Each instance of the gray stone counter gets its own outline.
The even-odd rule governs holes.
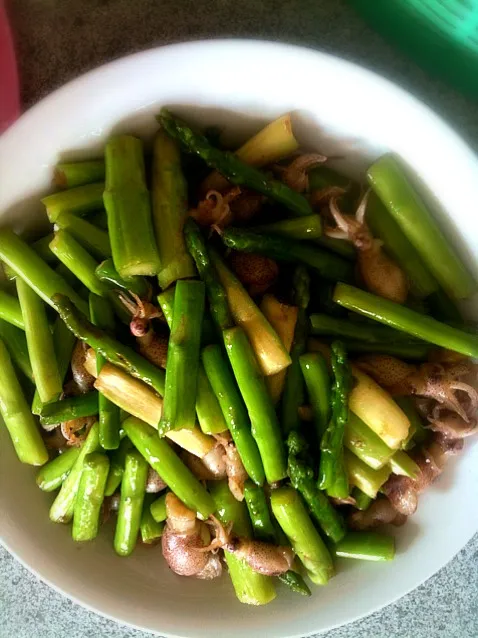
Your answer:
[[[18,52],[23,103],[27,107],[68,80],[102,63],[128,53],[170,42],[211,37],[251,37],[285,41],[310,46],[333,53],[371,68],[397,82],[426,102],[452,124],[474,148],[478,150],[478,123],[476,105],[439,82],[431,79],[404,56],[392,49],[381,37],[370,30],[343,0],[12,0],[10,13]],[[351,625],[328,633],[326,638],[476,638],[478,631],[478,535],[450,564],[417,590],[382,611]],[[82,609],[35,579],[5,551],[0,548],[0,638],[139,638],[148,634],[125,628]]]

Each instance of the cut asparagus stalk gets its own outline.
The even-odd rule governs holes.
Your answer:
[[[103,159],[95,160],[61,163],[57,164],[54,170],[54,175],[53,182],[55,186],[62,188],[72,188],[99,181],[104,180],[105,174],[105,165]]]
[[[58,192],[45,197],[41,200],[45,207],[50,222],[55,223],[58,216],[64,212],[69,212],[78,215],[85,215],[103,207],[103,200],[104,182],[97,182]]]

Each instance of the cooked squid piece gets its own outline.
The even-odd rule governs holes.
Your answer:
[[[204,199],[199,202],[196,208],[189,211],[189,215],[201,226],[217,226],[219,229],[225,227],[233,221],[233,214],[231,210],[231,203],[241,195],[241,190],[238,186],[230,188],[223,193],[216,190],[212,190],[208,191]]]
[[[404,514],[399,513],[388,499],[383,497],[379,497],[364,511],[357,511],[349,516],[347,522],[350,528],[356,530],[367,530],[374,529],[383,525],[390,524],[397,526],[401,526],[406,522],[407,518]]]
[[[226,432],[220,435],[214,435],[223,451],[223,461],[225,465],[225,470],[228,481],[228,485],[231,492],[236,500],[241,501],[244,499],[244,485],[248,478],[248,476],[236,447],[229,433]]]
[[[90,391],[94,389],[95,378],[86,370],[85,364],[86,354],[89,347],[82,341],[78,340],[73,350],[71,361],[71,368],[74,384],[69,384],[67,391],[69,395],[82,394]]]
[[[294,190],[301,193],[309,190],[309,183],[308,172],[313,168],[326,162],[328,158],[322,154],[314,153],[300,155],[292,160],[288,166],[276,165],[272,169],[279,174],[281,181]]]
[[[259,254],[239,252],[234,251],[230,257],[230,263],[236,275],[241,282],[248,290],[251,296],[256,296],[265,293],[277,280],[279,273],[279,268],[276,262],[268,257]]]
[[[159,475],[158,472],[151,467],[148,467],[148,473],[146,483],[146,493],[158,493],[164,490],[167,486],[166,484]]]
[[[208,526],[196,518],[196,514],[187,508],[171,491],[166,497],[167,518],[161,541],[163,555],[169,566],[176,574],[209,580],[220,576],[222,572],[222,565],[219,555],[215,552],[216,546],[211,546],[211,537]]]
[[[224,549],[243,560],[255,571],[264,575],[271,576],[279,576],[292,568],[294,560],[294,552],[290,547],[280,546],[265,542],[242,537],[233,536],[224,546]]]
[[[152,324],[153,319],[162,317],[162,313],[158,308],[148,301],[141,300],[137,295],[130,293],[134,299],[134,303],[125,295],[120,296],[122,302],[132,314],[130,325],[131,334],[136,337],[139,352],[152,363],[164,369],[166,366],[168,343],[168,338],[164,335],[157,334]]]
[[[399,266],[383,250],[381,241],[374,238],[366,225],[365,218],[369,193],[367,192],[362,199],[354,216],[344,214],[340,211],[337,197],[331,197],[329,203],[329,210],[336,224],[336,228],[326,228],[326,235],[330,237],[350,241],[357,249],[358,253],[357,260],[359,273],[366,287],[372,292],[377,295],[398,303],[404,303],[408,295],[409,286],[406,276]]]
[[[67,446],[81,446],[85,440],[91,428],[97,419],[93,416],[81,417],[61,423],[60,426],[61,431]]]

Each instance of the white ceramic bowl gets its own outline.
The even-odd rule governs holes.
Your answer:
[[[156,128],[154,115],[164,104],[196,123],[221,126],[239,142],[264,123],[288,111],[294,111],[295,127],[301,142],[326,154],[347,156],[344,166],[353,174],[362,170],[378,155],[390,149],[401,155],[434,195],[434,210],[472,269],[478,274],[478,224],[474,211],[478,197],[478,162],[463,142],[427,108],[392,84],[361,68],[322,53],[278,44],[236,41],[219,41],[175,45],[136,54],[95,70],[55,92],[29,111],[0,140],[0,221],[22,231],[45,219],[37,198],[49,188],[52,167],[60,157],[82,158],[102,148],[110,133],[121,131],[149,137]],[[0,431],[0,536],[7,548],[44,581],[84,606],[119,621],[169,636],[243,638],[301,636],[344,624],[386,605],[420,584],[453,557],[478,529],[478,508],[474,507],[478,485],[478,447],[468,442],[463,456],[451,463],[442,477],[421,499],[418,513],[397,533],[398,553],[392,564],[370,564],[344,561],[328,587],[314,590],[310,600],[281,591],[275,602],[261,609],[242,606],[235,599],[228,578],[209,583],[177,577],[168,570],[158,549],[139,548],[130,559],[115,556],[109,535],[102,532],[96,542],[80,546],[71,542],[70,528],[48,522],[48,507],[52,497],[40,492],[34,482],[35,471],[18,463],[3,427]]]

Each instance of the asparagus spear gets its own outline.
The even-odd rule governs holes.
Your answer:
[[[155,430],[135,417],[130,417],[122,423],[126,433],[134,445],[147,461],[158,473],[164,481],[176,495],[186,506],[199,514],[202,518],[207,519],[213,512],[215,508],[211,496],[185,465],[181,461],[165,440],[159,438]]]
[[[261,457],[255,440],[252,435],[250,421],[244,402],[238,390],[231,370],[225,358],[219,345],[211,345],[202,350],[202,359],[206,373],[219,403],[222,413],[247,473],[258,486],[263,484],[265,477]]]
[[[105,191],[103,197],[108,216],[108,226],[114,265],[121,277],[126,278],[136,275],[154,275],[159,272],[160,264],[153,228],[149,193],[146,187],[143,150],[141,141],[135,137],[123,135],[111,138],[106,146],[105,153],[106,175]]]
[[[286,475],[286,465],[285,452],[280,433],[280,428],[273,404],[260,371],[251,346],[244,331],[237,327],[223,331],[225,346],[236,380],[248,411],[251,422],[253,436],[257,444],[262,460],[267,481],[271,483],[283,479]]]
[[[294,301],[299,309],[291,352],[292,365],[287,369],[286,378],[281,407],[281,425],[285,434],[298,429],[299,425],[299,418],[298,407],[304,403],[304,381],[300,366],[299,358],[305,350],[309,326],[309,322],[306,313],[310,298],[310,279],[306,267],[301,265],[295,268],[294,279]]]
[[[142,298],[147,297],[150,289],[149,285],[145,279],[137,276],[126,279],[122,278],[115,269],[112,259],[107,259],[98,265],[95,271],[97,278],[101,281],[108,284],[112,287],[131,292]]]
[[[345,498],[349,493],[348,479],[344,465],[343,454],[343,443],[344,433],[349,414],[348,403],[352,382],[352,378],[345,350],[342,343],[338,341],[331,344],[331,361],[334,378],[334,382],[332,398],[332,418],[321,440],[321,450],[319,480],[319,489],[326,489],[329,495],[340,498]]]
[[[299,147],[298,143],[293,134],[292,128],[291,115],[287,114],[278,118],[264,127],[237,150],[235,154],[242,161],[251,166],[263,166],[271,164],[294,153]]]
[[[258,226],[254,226],[252,230],[263,235],[277,235],[295,240],[312,240],[320,237],[322,233],[322,227],[320,215],[312,215],[295,218],[286,219]]]
[[[57,263],[56,257],[51,251],[49,245],[54,235],[53,233],[49,233],[49,234],[32,243],[31,247],[42,260],[48,263],[52,264]]]
[[[398,223],[388,211],[375,193],[372,193],[368,201],[366,217],[366,222],[372,232],[373,236],[383,241],[386,250],[407,275],[413,294],[420,298],[425,298],[438,290],[437,282],[424,265],[418,252],[403,232]]]
[[[4,342],[0,338],[0,412],[9,433],[17,455],[20,461],[32,465],[43,465],[48,459],[48,454],[34,419],[27,404]]]
[[[265,376],[275,374],[290,365],[291,359],[288,353],[277,334],[256,305],[235,275],[228,269],[218,255],[211,251],[211,257],[220,280],[226,292],[231,312],[235,323],[242,328],[247,335],[253,349],[261,370]]]
[[[367,510],[373,501],[373,499],[358,488],[354,487],[352,491],[352,496],[355,500],[355,506],[357,510],[363,511]]]
[[[371,561],[389,561],[394,559],[395,553],[395,542],[393,537],[373,532],[349,532],[333,549],[335,555],[339,557],[350,558]]]
[[[188,219],[184,226],[184,234],[187,247],[195,263],[200,276],[206,287],[207,294],[213,320],[220,331],[224,330],[233,326],[234,322],[228,303],[228,295],[223,283],[218,278],[218,274],[215,269],[201,232],[197,224],[192,219]]]
[[[410,422],[409,434],[403,444],[403,448],[408,450],[414,446],[425,442],[431,432],[426,429],[411,397],[395,397],[396,402],[408,418]]]
[[[388,447],[378,435],[372,430],[356,415],[350,411],[348,420],[344,434],[344,446],[370,467],[374,469],[379,469],[388,463],[395,451]]]
[[[87,455],[84,460],[80,479],[78,487],[78,492],[75,499],[72,532],[73,541],[82,542],[93,540],[97,536],[100,520],[101,509],[104,498],[104,493],[109,467],[109,460],[107,456],[98,452],[94,452]]]
[[[276,593],[273,579],[256,572],[244,561],[225,550],[225,558],[230,576],[236,595],[240,602],[252,605],[264,605],[274,600]],[[236,500],[231,493],[226,482],[218,481],[210,484],[209,488],[215,503],[216,515],[223,524],[233,523],[233,532],[242,537],[252,537],[251,525],[245,504]]]
[[[249,481],[244,485],[244,497],[248,510],[252,526],[254,537],[260,540],[271,543],[280,544],[277,532],[273,525],[269,508],[265,494],[262,488],[255,485]],[[300,574],[291,569],[278,577],[280,581],[290,588],[294,592],[307,596],[311,595],[310,590]]]
[[[201,362],[198,371],[196,406],[196,413],[201,430],[206,434],[218,434],[226,431],[228,427],[226,422],[218,400],[209,380],[202,363]]]
[[[425,265],[449,295],[457,299],[469,298],[477,289],[477,284],[460,259],[457,253],[434,220],[418,193],[411,184],[394,156],[385,154],[368,169],[367,176],[369,182],[409,240],[423,259]]]
[[[299,357],[300,365],[305,382],[310,403],[312,407],[316,432],[319,444],[327,428],[330,418],[331,390],[331,382],[326,359],[319,353],[308,353]]]
[[[121,483],[124,472],[126,454],[134,447],[128,437],[124,437],[121,441],[119,447],[115,450],[113,452],[110,458],[110,465],[105,488],[105,496],[111,496],[114,494]]]
[[[367,343],[367,342],[344,339],[343,342],[348,352],[354,354],[366,353],[367,354],[374,353],[386,354],[397,357],[402,359],[422,361],[426,360],[431,349],[430,345],[424,342],[418,341],[411,341],[388,342]]]
[[[98,423],[95,423],[90,430],[77,458],[54,501],[50,509],[50,518],[53,522],[62,523],[69,523],[73,517],[75,500],[77,493],[85,457],[89,454],[99,450],[99,428]]]
[[[136,544],[140,527],[148,468],[148,464],[138,451],[134,450],[127,453],[125,463],[125,468],[121,486],[121,493],[114,538],[114,547],[117,554],[121,556],[129,556],[133,551]]]
[[[406,452],[399,450],[391,457],[388,464],[391,471],[395,474],[405,476],[414,479],[419,475],[421,471],[419,467]]]
[[[342,339],[350,339],[354,340],[368,344],[382,344],[387,342],[398,343],[408,343],[411,341],[417,344],[417,341],[399,331],[382,326],[369,323],[354,321],[347,319],[342,319],[335,317],[331,317],[325,314],[310,314],[311,334],[318,335],[332,336]]]
[[[388,478],[391,472],[390,468],[386,466],[376,470],[372,469],[347,450],[344,450],[344,456],[345,464],[350,484],[358,488],[371,498],[375,499],[379,490]]]
[[[111,363],[125,370],[131,375],[140,379],[152,387],[162,395],[164,391],[164,371],[155,366],[138,354],[131,348],[122,344],[102,330],[92,324],[82,315],[76,311],[68,299],[60,295],[55,295],[52,301],[54,306],[69,329],[78,338],[85,342],[98,353]]]
[[[0,289],[0,319],[13,325],[22,330],[24,330],[25,326],[19,302],[17,298]]]
[[[94,416],[98,414],[98,410],[99,398],[97,390],[85,394],[43,404],[40,413],[40,421],[43,426],[50,426],[82,417]]]
[[[167,519],[166,499],[167,493],[166,493],[154,499],[150,504],[150,512],[155,522],[163,522]]]
[[[334,566],[330,555],[326,547],[309,516],[298,492],[290,487],[282,487],[273,491],[271,496],[272,511],[280,526],[289,539],[295,552],[302,562],[313,583],[324,586],[334,574]]]
[[[112,450],[118,448],[120,441],[119,433],[120,427],[120,408],[103,395],[101,393],[98,398],[99,422],[99,431],[100,443],[104,450]],[[91,322],[102,329],[114,332],[115,324],[112,309],[107,300],[90,293],[89,301]],[[96,359],[97,373],[99,374],[105,362],[105,358],[101,354],[97,354]]]
[[[403,306],[340,282],[336,287],[334,294],[334,301],[343,307],[373,319],[377,321],[430,343],[459,352],[468,356],[478,357],[478,337],[472,335],[437,321],[430,317],[423,315]]]
[[[158,274],[158,280],[161,288],[166,289],[178,279],[194,277],[196,273],[193,261],[186,249],[183,233],[183,226],[188,214],[187,197],[187,184],[182,171],[179,147],[177,143],[162,131],[158,131],[154,142],[153,161],[152,198],[153,219],[161,266]]]
[[[195,408],[197,392],[197,381],[199,365],[199,351],[204,304],[205,290],[203,282],[187,280],[179,280],[176,285],[171,333],[169,338],[163,412],[159,426],[159,434],[162,436],[173,429],[191,428],[195,422]]]
[[[41,490],[46,492],[50,492],[60,488],[80,454],[80,449],[77,447],[71,447],[46,464],[38,471],[36,478],[36,483]]]
[[[55,233],[54,238],[50,244],[51,250],[66,267],[93,293],[102,296],[107,294],[109,287],[97,278],[95,272],[97,265],[96,261],[68,231],[60,230]]]
[[[335,281],[353,281],[353,265],[339,257],[307,243],[291,240],[278,236],[265,235],[245,229],[228,227],[221,234],[221,239],[227,247],[240,251],[264,254],[279,261],[304,263],[313,269],[325,279]]]
[[[142,542],[146,544],[151,544],[156,542],[161,537],[164,526],[164,522],[157,522],[153,517],[150,510],[150,506],[155,496],[154,494],[145,494],[140,525],[140,533]]]
[[[62,384],[55,355],[53,341],[44,306],[41,300],[23,279],[17,278],[17,290],[23,315],[29,356],[37,388],[42,402],[46,402],[57,399],[62,391]]]
[[[0,337],[4,342],[11,358],[14,364],[26,377],[32,381],[34,381],[32,368],[29,357],[27,343],[24,331],[7,322],[0,320]]]
[[[111,256],[111,248],[108,233],[88,221],[68,212],[64,212],[57,217],[54,228],[56,232],[59,229],[65,230],[83,246],[88,251],[98,259],[105,259]]]
[[[232,183],[249,188],[275,200],[299,216],[312,214],[312,210],[306,198],[291,189],[281,182],[267,177],[264,173],[253,167],[246,164],[234,154],[222,151],[211,146],[207,138],[200,134],[194,132],[185,124],[172,116],[166,109],[162,109],[160,114],[157,118],[163,128],[172,138],[177,139],[186,150],[199,156],[212,168],[217,170]]]
[[[105,175],[105,165],[103,159],[95,160],[61,163],[57,164],[54,170],[54,175],[53,182],[55,186],[62,188],[72,188],[99,181],[104,179]]]
[[[53,330],[53,341],[56,360],[62,384],[70,365],[71,357],[76,340],[75,336],[68,329],[60,317],[57,318],[54,323]],[[33,414],[39,415],[43,407],[38,391],[36,389],[32,404],[32,410]]]
[[[326,496],[318,489],[314,479],[314,473],[312,469],[304,458],[308,447],[303,437],[297,432],[293,431],[288,435],[287,444],[289,449],[288,466],[288,473],[293,487],[300,492],[306,503],[310,512],[325,533],[335,543],[345,535],[345,526],[342,517],[334,508]]]
[[[77,215],[85,215],[103,207],[103,200],[104,182],[97,182],[95,183],[79,186],[52,194],[45,197],[41,200],[45,207],[50,222],[55,223],[58,216],[62,213],[67,211]]]
[[[54,306],[51,298],[57,293],[64,295],[69,298],[83,313],[87,314],[87,305],[66,281],[47,265],[30,247],[11,231],[3,228],[0,232],[0,259],[7,263],[17,274],[21,278],[48,304]]]

